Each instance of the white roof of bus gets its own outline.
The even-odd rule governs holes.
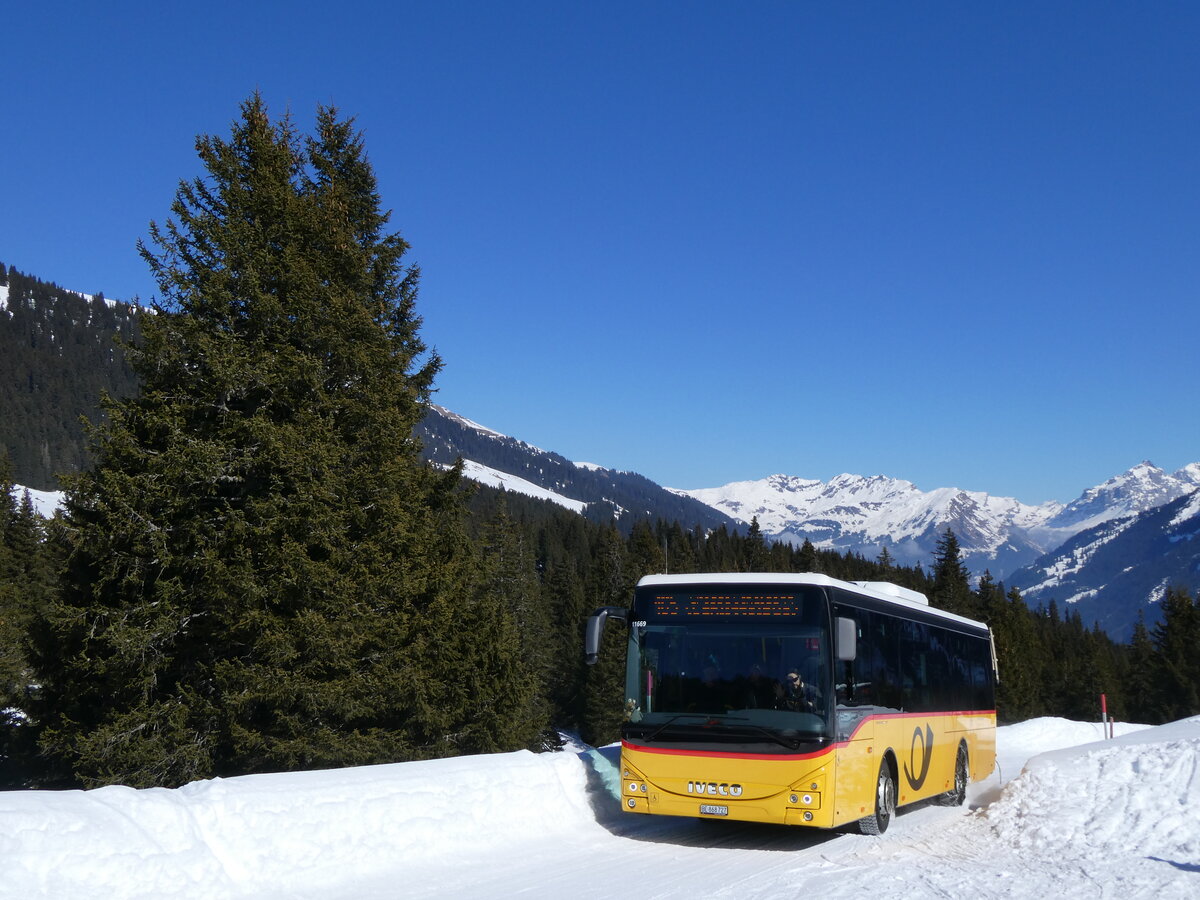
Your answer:
[[[696,573],[677,575],[646,575],[638,583],[638,587],[656,587],[723,584],[734,585],[812,585],[839,588],[899,606],[922,610],[938,617],[986,629],[987,624],[930,606],[927,599],[923,594],[886,582],[849,582],[816,573]]]

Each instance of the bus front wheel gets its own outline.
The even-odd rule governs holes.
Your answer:
[[[876,785],[875,798],[875,813],[858,821],[861,833],[868,835],[881,835],[887,830],[896,808],[896,791],[895,780],[887,760],[885,758],[881,763]]]

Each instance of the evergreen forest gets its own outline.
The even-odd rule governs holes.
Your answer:
[[[139,313],[136,305],[106,300],[102,294],[86,297],[0,263],[0,287],[7,296],[0,311],[0,447],[7,448],[17,482],[41,490],[58,490],[57,473],[78,471],[91,463],[83,420],[98,421],[102,396],[125,398],[137,392],[138,380],[120,348],[137,340]]]
[[[228,137],[202,136],[196,144],[204,175],[181,182],[165,223],[152,223],[141,251],[163,294],[155,314],[141,317],[141,338],[123,331],[131,382],[92,387],[99,408],[79,471],[67,478],[65,508],[47,522],[15,487],[14,461],[0,458],[0,776],[7,787],[173,786],[216,776],[348,766],[557,745],[565,729],[596,745],[617,738],[623,709],[624,633],[610,626],[597,666],[582,662],[584,620],[595,607],[627,605],[640,576],[658,572],[814,572],[848,580],[889,581],[926,594],[933,605],[990,623],[999,657],[998,716],[1002,723],[1046,715],[1096,720],[1102,691],[1117,719],[1155,724],[1200,712],[1200,603],[1181,590],[1168,592],[1162,622],[1122,646],[1057,606],[1033,609],[988,576],[973,585],[952,532],[945,532],[928,567],[769,542],[754,522],[746,533],[642,518],[625,531],[534,499],[467,484],[458,466],[430,466],[415,435],[443,362],[424,344],[417,304],[420,272],[383,208],[361,136],[335,108],[319,107],[313,134],[301,135],[287,116],[274,120],[257,94],[244,103]],[[83,301],[80,317],[112,307]]]

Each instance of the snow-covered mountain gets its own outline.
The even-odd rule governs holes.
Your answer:
[[[901,564],[929,564],[940,536],[949,528],[954,531],[968,565],[975,571],[991,570],[998,577],[1036,558],[1054,545],[1052,536],[1037,533],[1064,507],[1056,502],[1033,507],[1011,498],[995,497],[987,493],[948,488],[923,491],[910,482],[889,477],[842,474],[827,482],[777,475],[757,481],[737,482],[718,488],[681,492],[714,506],[744,523],[756,518],[765,534],[797,544],[807,539],[820,548],[859,553],[872,559],[885,548]]]
[[[1170,587],[1183,587],[1195,595],[1200,589],[1200,488],[1160,506],[1108,520],[1081,531],[1058,548],[1010,576],[1009,585],[1019,589],[1030,606],[1056,601],[1060,607],[1074,606],[1088,626],[1096,623],[1116,640],[1128,640],[1140,610],[1149,627],[1160,619],[1158,605]]]
[[[1066,506],[1046,523],[1049,528],[1072,530],[1077,533],[1115,518],[1137,514],[1166,504],[1200,487],[1200,463],[1193,463],[1172,474],[1167,473],[1147,460],[1085,492],[1080,497]]]
[[[1200,464],[1192,464],[1171,475],[1148,462],[1144,462],[1088,491],[1069,505],[1053,502],[1035,506],[981,492],[946,487],[924,492],[908,481],[882,476],[840,475],[828,482],[778,475],[756,481],[735,482],[716,488],[677,492],[698,499],[746,524],[756,517],[764,533],[796,544],[808,539],[818,547],[875,556],[885,547],[899,563],[929,563],[939,537],[949,528],[955,533],[968,566],[978,574],[986,569],[999,579],[1061,545],[1080,531],[1108,520],[1155,508],[1200,486]]]
[[[440,465],[452,464],[458,457],[466,461],[465,474],[476,481],[547,500],[574,510],[595,521],[614,521],[627,528],[639,518],[683,523],[689,528],[698,525],[707,530],[722,527],[737,530],[737,523],[728,516],[695,499],[670,492],[637,473],[620,471],[589,463],[575,463],[558,454],[544,450],[477,423],[435,404],[418,429],[426,458]]]

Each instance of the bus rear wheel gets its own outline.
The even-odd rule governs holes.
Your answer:
[[[967,787],[969,779],[969,771],[967,750],[965,746],[960,744],[957,754],[955,766],[954,783],[952,790],[940,796],[939,801],[941,805],[952,806],[961,806],[965,801]]]
[[[885,758],[881,763],[876,785],[874,814],[861,819],[858,824],[861,832],[866,835],[881,835],[886,831],[895,812],[896,806],[896,790],[895,781],[890,766]]]

